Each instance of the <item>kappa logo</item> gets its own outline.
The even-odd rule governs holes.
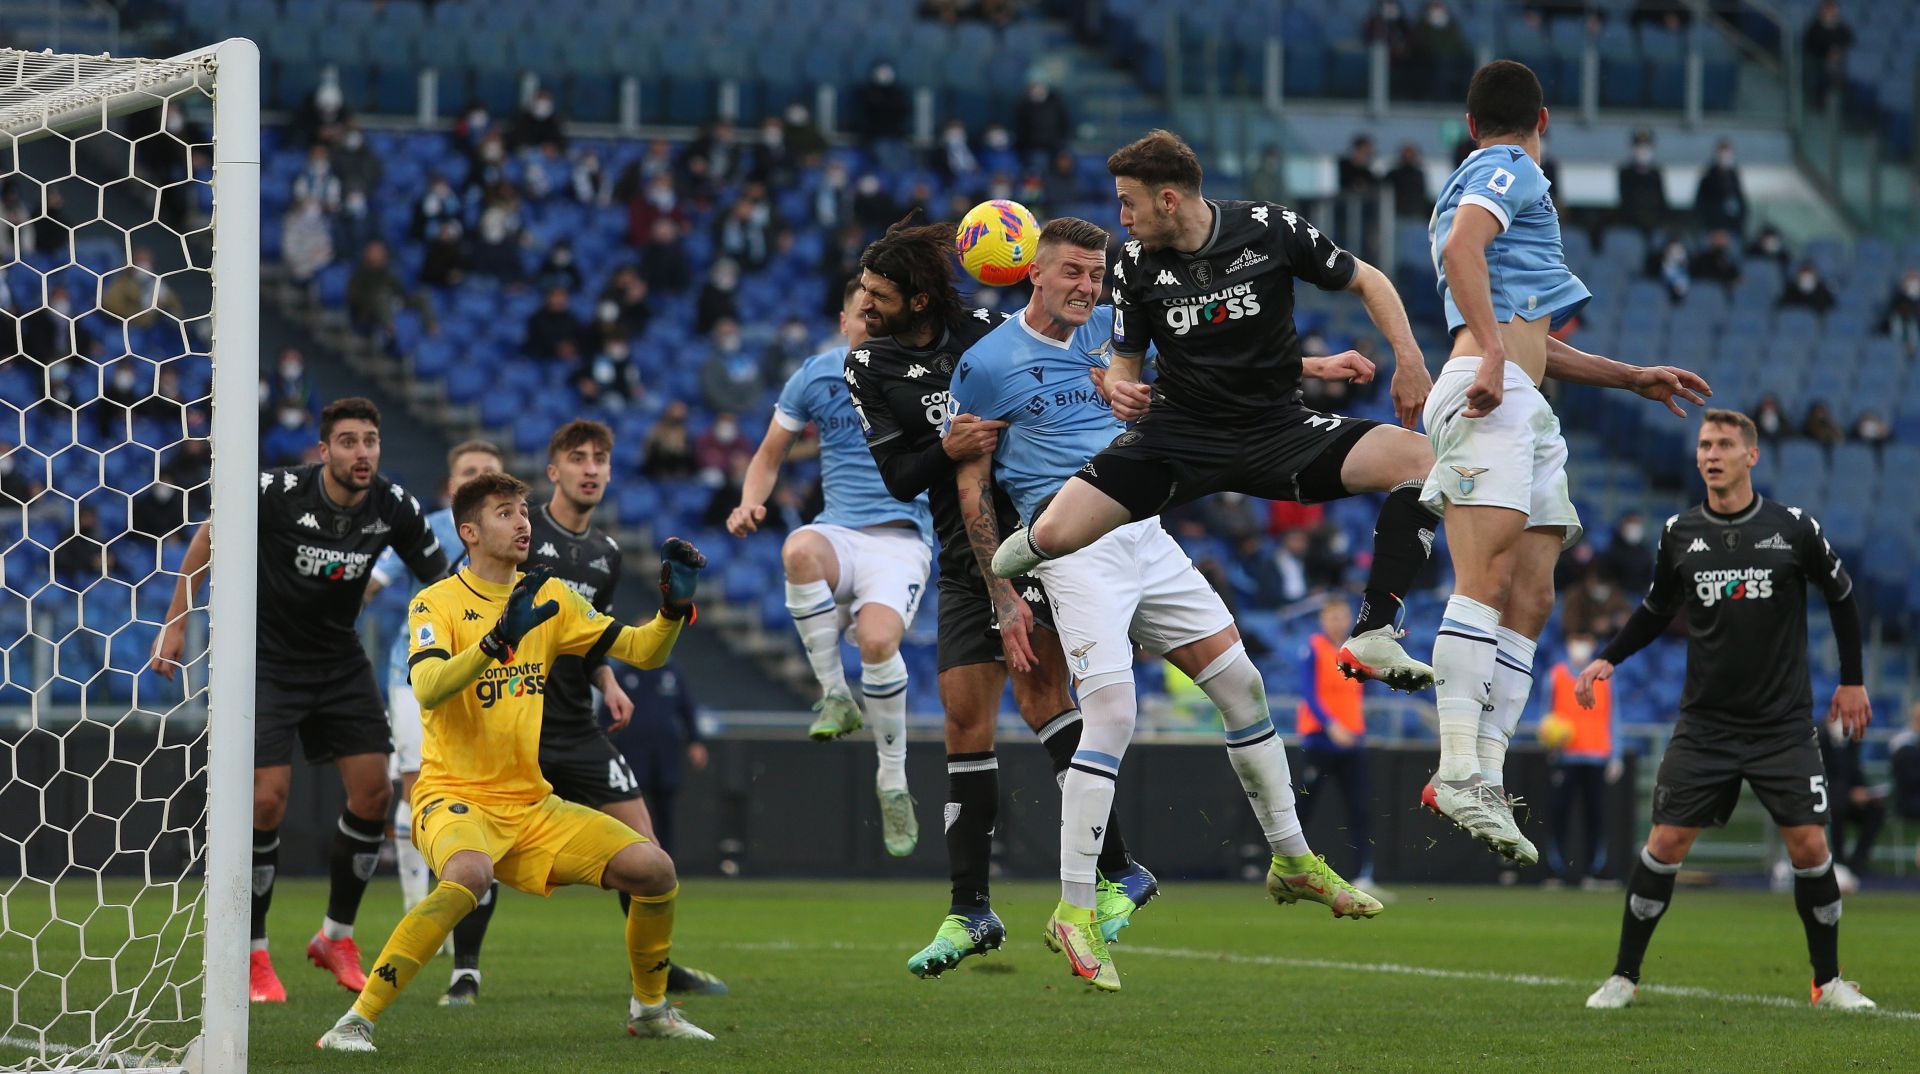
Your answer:
[[[610,566],[607,559],[603,556],[590,561],[588,565],[589,569],[601,571],[610,571]]]
[[[1787,510],[1797,521],[1803,516],[1803,509],[1796,507],[1788,507]]]
[[[298,482],[297,475],[291,472],[287,472],[282,475],[282,492],[294,490]]]
[[[1019,595],[1026,601],[1033,604],[1045,603],[1045,596],[1037,587],[1029,586]]]
[[[271,472],[262,472],[260,476],[260,491],[264,493],[270,490],[273,478]]]
[[[1691,543],[1686,550],[1686,554],[1709,551],[1709,547],[1703,538],[1695,538]]]
[[[1156,286],[1179,286],[1179,281],[1170,270],[1162,270],[1159,274],[1155,281]]]
[[[318,520],[315,514],[311,512],[307,512],[299,518],[297,524],[309,527],[316,530],[321,529],[321,525]]]
[[[1265,205],[1257,205],[1250,210],[1250,217],[1264,226],[1269,226],[1269,218],[1270,208]]]
[[[473,622],[480,621],[482,617],[477,613],[471,609],[463,609],[463,621]]]
[[[990,322],[991,318],[990,311],[983,307],[973,309],[972,314],[974,318],[983,322]]]
[[[1780,533],[1776,533],[1754,545],[1756,550],[1770,550],[1791,551],[1791,546]]]
[[[870,366],[870,352],[864,348],[853,352],[850,357],[864,367]]]
[[[545,542],[537,549],[536,554],[545,557],[554,558],[558,558],[558,552],[554,545],[550,542]]]
[[[413,614],[426,614],[430,611],[428,605],[424,601],[415,603],[411,610]]]
[[[398,988],[397,971],[391,963],[384,963],[374,970],[376,976],[392,987]]]
[[[1124,244],[1123,250],[1135,264],[1138,264],[1142,248],[1141,243],[1137,240],[1130,240]]]
[[[849,386],[853,386],[857,384],[854,372],[850,367],[845,367],[842,372],[842,378]]]
[[[1264,262],[1270,259],[1269,255],[1257,253],[1247,246],[1242,252],[1229,266],[1226,271],[1228,275]]]
[[[1124,262],[1116,261],[1113,270],[1113,279],[1117,282],[1123,283],[1126,281],[1125,266]]]
[[[1481,467],[1465,467],[1454,465],[1449,467],[1457,474],[1459,481],[1459,492],[1464,495],[1471,494],[1475,486],[1477,477],[1487,472],[1489,468]]]
[[[905,371],[905,376],[910,379],[916,379],[927,374],[930,371],[925,367],[918,364],[913,364]]]

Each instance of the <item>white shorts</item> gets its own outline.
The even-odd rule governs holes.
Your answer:
[[[1528,527],[1563,527],[1563,547],[1572,547],[1583,533],[1579,517],[1569,497],[1566,465],[1568,454],[1559,423],[1548,402],[1521,367],[1510,362],[1506,365],[1503,400],[1491,414],[1477,419],[1460,416],[1481,360],[1476,356],[1454,357],[1444,366],[1425,405],[1424,421],[1437,460],[1420,493],[1423,504],[1441,514],[1449,504],[1511,508],[1526,515]]]
[[[1115,683],[1132,682],[1133,643],[1156,655],[1216,635],[1234,622],[1223,601],[1156,517],[1121,526],[1080,551],[1040,564],[1033,573],[1045,587],[1052,609],[1055,628],[1077,689],[1083,694]]]
[[[423,743],[423,723],[419,704],[408,682],[388,682],[388,712],[394,749],[389,756],[389,778],[396,780],[403,774],[417,774],[421,767]]]
[[[813,532],[825,538],[832,546],[838,567],[838,582],[833,591],[834,600],[851,617],[857,617],[863,607],[874,602],[898,612],[905,627],[910,628],[924,594],[931,567],[931,550],[914,527],[875,526],[858,529],[820,522],[802,526],[800,532]]]

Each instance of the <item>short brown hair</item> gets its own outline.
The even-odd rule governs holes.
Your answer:
[[[1758,445],[1758,433],[1756,423],[1745,414],[1731,409],[1711,408],[1704,411],[1702,418],[1703,423],[1732,426],[1738,429],[1746,446],[1753,447]]]
[[[1114,152],[1107,160],[1107,169],[1114,178],[1132,178],[1154,188],[1172,187],[1188,194],[1199,193],[1203,177],[1203,171],[1197,155],[1180,137],[1165,129],[1155,129],[1140,139]]]
[[[489,454],[499,462],[504,462],[505,456],[496,443],[482,439],[470,439],[456,445],[447,453],[447,469],[450,474],[454,470],[459,459],[466,454],[473,453]]]
[[[451,505],[451,514],[457,526],[472,522],[477,524],[477,516],[488,500],[495,497],[525,497],[530,486],[502,471],[490,471],[476,476],[464,483],[455,491]]]
[[[548,447],[549,461],[561,458],[576,448],[583,446],[596,447],[611,453],[613,445],[613,433],[606,424],[590,419],[575,419],[558,428],[550,439]]]
[[[1104,252],[1108,249],[1110,235],[1104,228],[1087,220],[1071,217],[1059,217],[1048,222],[1040,233],[1036,250],[1043,250],[1054,244],[1066,244],[1084,250]]]
[[[320,419],[320,437],[322,441],[330,440],[334,425],[343,420],[363,420],[369,422],[377,429],[380,424],[380,414],[376,405],[364,397],[348,397],[331,401],[322,409]]]

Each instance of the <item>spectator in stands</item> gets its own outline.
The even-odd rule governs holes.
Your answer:
[[[549,88],[541,87],[522,107],[514,118],[509,139],[509,147],[514,150],[551,146],[563,153],[568,146],[564,119],[558,114],[555,96]]]
[[[1363,35],[1368,44],[1382,44],[1386,46],[1389,62],[1393,64],[1405,63],[1410,52],[1407,22],[1398,0],[1382,0],[1363,23]]]
[[[695,329],[697,333],[709,333],[723,321],[737,321],[740,315],[737,298],[739,267],[730,259],[720,258],[715,261],[699,295],[696,306]]]
[[[356,123],[349,121],[342,126],[339,139],[331,151],[331,168],[339,180],[345,194],[350,195],[355,192],[370,196],[377,191],[384,175],[384,167],[379,157],[368,144],[365,134]]]
[[[1894,288],[1880,324],[1880,331],[1900,341],[1910,355],[1920,349],[1920,268],[1908,268]]]
[[[994,123],[987,126],[980,139],[979,154],[982,170],[987,174],[1003,180],[1020,169],[1020,162],[1014,147],[1014,138],[1005,125]]]
[[[43,187],[38,214],[31,219],[34,249],[45,252],[56,252],[65,250],[68,246],[72,231],[63,211],[64,196],[56,186]]]
[[[524,232],[518,193],[509,185],[501,182],[490,190],[479,219],[478,241],[473,250],[473,273],[489,276],[508,286],[519,286],[525,275],[521,252],[527,241]]]
[[[778,222],[764,186],[756,182],[748,184],[741,196],[714,222],[714,243],[717,254],[737,261],[748,271],[755,271],[766,266],[774,253],[774,236]]]
[[[678,160],[683,182],[711,184],[716,187],[724,187],[737,182],[743,177],[749,162],[732,123],[723,119],[700,129],[700,134],[690,142]]]
[[[508,170],[507,149],[504,135],[499,129],[490,129],[481,137],[465,181],[465,189],[470,192],[476,191],[487,192],[497,187],[510,186],[512,181]]]
[[[754,406],[767,383],[761,355],[746,348],[739,323],[732,318],[724,318],[715,324],[709,336],[708,352],[701,357],[699,374],[704,404],[711,411],[736,411]]]
[[[1775,303],[1778,309],[1799,308],[1809,309],[1822,316],[1836,304],[1836,297],[1822,277],[1817,266],[1812,261],[1802,260]]]
[[[76,311],[68,287],[64,284],[55,284],[49,289],[46,304],[32,309],[19,319],[20,353],[43,366],[47,366],[73,355],[86,355],[92,351],[93,339],[84,322],[75,318],[81,311]]]
[[[134,252],[132,265],[113,274],[102,300],[102,309],[138,327],[147,327],[163,311],[177,318],[182,308],[180,300],[154,270],[154,260],[151,250],[139,246]]]
[[[276,408],[274,425],[263,434],[259,449],[261,465],[267,467],[298,465],[303,461],[307,448],[320,439],[309,412],[298,404],[284,403]]]
[[[1016,108],[1012,123],[1015,146],[1029,172],[1038,172],[1055,153],[1069,145],[1073,136],[1073,122],[1069,108],[1058,92],[1045,82],[1033,81],[1026,86],[1024,97]]]
[[[1414,218],[1425,220],[1431,215],[1432,205],[1421,153],[1414,143],[1404,143],[1400,148],[1397,164],[1385,175],[1385,181],[1391,188],[1394,195],[1395,215],[1400,218]]]
[[[339,209],[344,193],[341,183],[332,166],[330,150],[326,144],[316,143],[310,148],[301,168],[294,176],[291,189],[292,201],[307,199],[316,201],[326,213],[331,214]]]
[[[1337,167],[1339,193],[1346,195],[1372,196],[1378,190],[1380,181],[1373,171],[1373,160],[1374,146],[1371,137],[1365,134],[1357,134],[1352,139],[1348,152],[1339,159]]]
[[[942,127],[937,144],[929,151],[929,166],[948,186],[973,182],[981,174],[981,166],[971,147],[964,121],[951,117]]]
[[[28,457],[26,453],[15,454],[15,444],[0,439],[0,497],[22,505],[36,498],[44,487],[43,481],[35,477],[30,477],[24,464]]]
[[[647,436],[642,470],[644,475],[655,480],[676,480],[692,476],[695,470],[692,442],[688,426],[688,408],[685,402],[676,400],[669,403]]]
[[[267,381],[268,397],[275,406],[291,405],[306,411],[314,411],[312,386],[307,376],[302,352],[296,347],[288,346],[281,351]]]
[[[611,187],[607,180],[603,164],[597,152],[589,150],[572,157],[568,174],[568,188],[574,200],[584,205],[603,206],[611,204]]]
[[[543,304],[529,316],[521,348],[523,354],[539,358],[552,358],[558,356],[563,343],[576,343],[581,331],[581,325],[571,309],[569,293],[564,287],[551,286],[546,292]]]
[[[440,288],[456,286],[463,281],[472,268],[473,260],[460,219],[449,216],[438,219],[434,232],[425,249],[420,276],[422,284]]]
[[[1567,637],[1566,659],[1554,665],[1548,676],[1550,712],[1572,726],[1572,738],[1551,755],[1552,766],[1547,864],[1554,874],[1550,883],[1566,884],[1576,882],[1590,888],[1599,884],[1607,864],[1606,786],[1619,780],[1623,765],[1614,755],[1614,710],[1611,681],[1596,683],[1593,707],[1581,706],[1573,695],[1578,676],[1594,654],[1594,639],[1580,634]],[[1581,859],[1572,857],[1572,821],[1576,810],[1584,814],[1586,853]]]
[[[114,430],[125,430],[128,417],[146,391],[140,377],[142,363],[130,358],[113,364],[99,400],[90,407],[94,415],[96,431],[104,438],[111,436]]]
[[[99,579],[111,568],[111,558],[100,539],[100,527],[97,509],[87,506],[79,509],[74,526],[54,550],[53,563],[56,576],[76,588],[85,588],[89,579]]]
[[[576,369],[574,383],[584,402],[618,410],[624,409],[645,394],[637,370],[632,360],[629,340],[614,334],[606,338],[595,348],[586,351]]]
[[[438,222],[448,218],[459,220],[464,214],[464,205],[445,175],[437,171],[430,174],[427,189],[414,204],[409,233],[415,240],[426,241],[436,233]]]
[[[1831,447],[1838,444],[1844,440],[1844,435],[1838,423],[1833,417],[1827,403],[1816,401],[1809,405],[1801,430],[1803,435],[1825,447]]]
[[[1850,439],[1867,444],[1878,451],[1892,439],[1892,429],[1879,409],[1868,409],[1859,415],[1849,433]]]
[[[1763,226],[1747,246],[1744,253],[1747,258],[1760,258],[1772,261],[1784,272],[1790,259],[1780,232],[1771,223]]]
[[[874,64],[866,81],[855,89],[853,115],[850,130],[865,148],[874,149],[901,142],[911,134],[913,106],[907,90],[898,84],[895,68],[891,62],[881,60]]]
[[[534,280],[534,286],[543,289],[560,288],[571,294],[583,287],[583,276],[575,260],[571,242],[563,237],[555,241],[545,255]]]
[[[1260,535],[1248,534],[1237,541],[1234,558],[1226,571],[1237,601],[1244,606],[1266,609],[1278,607],[1300,597],[1306,590],[1305,570],[1298,560],[1293,561],[1291,576],[1282,571],[1278,555],[1270,551]]]
[[[747,178],[773,189],[784,189],[795,184],[800,165],[788,144],[785,126],[778,117],[769,115],[762,121],[757,143],[748,148]]]
[[[1646,269],[1647,274],[1663,283],[1674,305],[1683,303],[1691,287],[1690,257],[1684,242],[1678,238],[1672,238],[1657,250],[1649,251]]]
[[[351,112],[345,107],[343,95],[336,79],[324,78],[295,112],[290,128],[300,142],[308,145],[331,142],[337,137],[338,127],[351,119]],[[170,113],[178,110],[168,109]]]
[[[1420,18],[1408,22],[1408,55],[1405,65],[1405,80],[1421,99],[1431,100],[1452,99],[1464,71],[1462,65],[1472,50],[1445,0],[1429,0]]]
[[[375,240],[366,244],[360,259],[348,281],[346,299],[350,320],[355,329],[372,337],[383,344],[390,341],[396,313],[401,306],[414,303],[405,285],[391,266],[389,252],[384,242]]]
[[[1669,211],[1662,168],[1655,162],[1653,139],[1650,130],[1640,129],[1633,134],[1629,159],[1619,167],[1617,175],[1618,221],[1649,235],[1665,227]]]
[[[1246,179],[1246,192],[1249,199],[1278,203],[1285,199],[1285,182],[1281,155],[1278,146],[1270,144],[1263,148],[1259,161]]]
[[[142,399],[135,407],[135,418],[141,422],[157,425],[164,433],[177,436],[186,418],[186,410],[178,372],[162,365],[154,392]]]
[[[1823,0],[1803,33],[1804,63],[1809,106],[1817,110],[1827,107],[1830,89],[1845,85],[1845,57],[1855,40],[1854,32],[1844,20],[1837,0]]]
[[[1723,138],[1717,143],[1713,158],[1702,173],[1695,193],[1694,212],[1700,227],[1707,230],[1723,229],[1737,235],[1743,233],[1748,209],[1735,159],[1734,148],[1730,141]]]
[[[745,465],[752,457],[754,446],[744,440],[736,414],[729,408],[716,408],[714,421],[696,440],[694,450],[695,463],[702,481],[710,485],[727,483],[729,476],[737,472],[744,472]]]
[[[773,382],[784,383],[803,361],[818,351],[810,335],[806,320],[796,315],[790,315],[784,320],[767,350],[763,364]]]
[[[1871,872],[1873,847],[1887,816],[1887,793],[1869,783],[1861,763],[1862,744],[1846,734],[1837,720],[1828,723],[1818,738],[1826,778],[1833,859],[1861,878]]]
[[[681,228],[672,216],[663,216],[652,223],[651,240],[642,251],[639,262],[639,273],[650,291],[665,294],[675,294],[685,291],[691,283],[691,262],[681,238]]]
[[[456,150],[473,166],[480,162],[482,141],[497,130],[490,114],[483,104],[476,100],[469,102],[451,131],[450,138]]]
[[[1321,802],[1333,798],[1336,786],[1345,806],[1339,840],[1354,850],[1355,858],[1341,868],[1358,879],[1354,882],[1372,888],[1372,812],[1375,808],[1370,779],[1362,682],[1347,677],[1339,668],[1341,647],[1349,631],[1352,609],[1346,597],[1331,596],[1319,610],[1319,628],[1298,654],[1300,700],[1296,709],[1295,731],[1303,762],[1299,808],[1301,823],[1308,823]],[[1348,617],[1336,625],[1335,616]]]
[[[642,195],[629,203],[628,216],[628,242],[637,247],[644,247],[654,239],[657,221],[669,218],[676,226],[676,231],[683,231],[687,224],[687,214],[681,203],[674,177],[670,174],[660,173],[647,179]]]
[[[368,242],[377,237],[375,222],[372,218],[368,199],[365,191],[353,190],[346,194],[339,212],[335,214],[333,223],[336,235],[336,245],[346,249],[361,249]]]
[[[855,185],[851,205],[853,220],[869,233],[881,232],[902,215],[901,207],[877,175],[869,173],[861,176]]]
[[[599,296],[602,307],[609,303],[614,304],[621,334],[629,337],[638,336],[645,331],[653,314],[648,301],[648,286],[635,266],[627,265],[617,270]]]
[[[1776,395],[1769,391],[1757,404],[1752,415],[1761,438],[1776,446],[1782,439],[1795,434],[1786,417],[1783,405]]]
[[[187,525],[187,498],[182,491],[182,487],[170,478],[149,485],[133,498],[129,515],[129,527],[132,532],[157,539],[164,539],[174,534]],[[0,475],[0,495],[5,495],[4,477]],[[4,466],[6,461],[0,459],[0,466]],[[0,443],[0,450],[7,446]]]
[[[1707,244],[1693,255],[1688,263],[1688,274],[1697,280],[1718,282],[1730,288],[1738,283],[1741,277],[1741,271],[1728,230],[1716,229],[1709,233]]]
[[[1627,593],[1642,593],[1651,581],[1655,551],[1649,544],[1644,516],[1639,511],[1629,511],[1621,516],[1606,550],[1598,557],[1601,573]],[[1582,661],[1575,670],[1585,669]]]
[[[826,164],[812,197],[812,210],[814,222],[825,231],[854,222],[853,205],[853,186],[846,163],[837,159]]]
[[[1561,604],[1562,628],[1567,635],[1581,634],[1599,637],[1610,637],[1623,626],[1631,610],[1621,591],[1595,562],[1587,570],[1581,584],[1565,595]]]
[[[783,114],[782,119],[786,144],[797,162],[803,167],[815,167],[828,148],[828,144],[824,136],[811,119],[810,109],[803,103],[795,102],[788,105]]]

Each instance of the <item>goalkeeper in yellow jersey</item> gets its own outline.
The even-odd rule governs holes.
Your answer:
[[[671,538],[663,550],[661,612],[645,626],[629,627],[601,614],[559,580],[516,570],[529,557],[530,525],[524,482],[492,471],[470,479],[455,492],[451,510],[469,561],[457,574],[419,592],[409,607],[409,676],[424,717],[422,769],[414,791],[413,839],[440,882],[395,928],[352,1008],[317,1042],[324,1050],[373,1051],[373,1024],[495,878],[522,891],[545,896],[564,884],[592,884],[631,896],[625,935],[633,983],[627,1029],[636,1036],[713,1040],[664,1001],[677,882],[673,862],[661,848],[605,813],[557,799],[537,764],[545,673],[559,654],[609,656],[645,669],[663,666],[684,624],[694,618],[693,596],[704,557],[689,543]]]

